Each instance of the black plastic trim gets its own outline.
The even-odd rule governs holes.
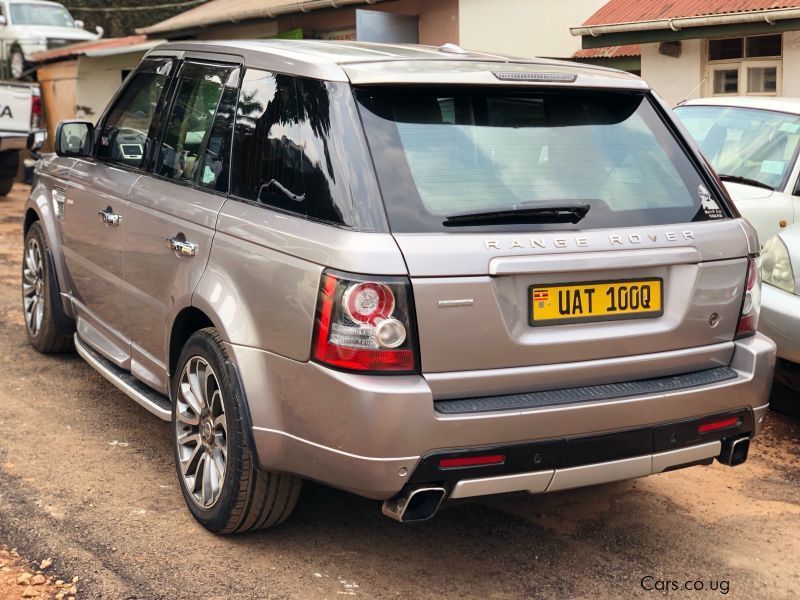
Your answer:
[[[715,441],[723,441],[753,435],[755,422],[752,410],[747,407],[732,411],[597,435],[583,436],[490,446],[431,451],[423,456],[408,481],[407,487],[422,484],[436,484],[452,488],[458,481],[466,479],[491,477],[581,466],[670,451]],[[486,454],[505,454],[504,464],[467,467],[456,469],[439,469],[440,459],[484,455]],[[698,430],[701,424],[733,417],[738,416],[736,424],[729,427],[700,434]],[[696,464],[707,464],[706,459]]]
[[[716,368],[670,376],[635,381],[606,384],[496,396],[461,399],[452,399],[433,401],[436,412],[447,415],[499,411],[530,409],[559,405],[609,400],[626,397],[669,392],[712,384],[736,378],[736,371],[728,367]]]
[[[230,360],[225,360],[225,367],[235,387],[237,395],[239,399],[240,417],[242,428],[245,434],[252,458],[256,469],[260,469],[260,464],[253,433],[252,420],[249,408],[249,404],[243,386],[238,367],[235,363]]]
[[[56,333],[60,336],[72,336],[76,329],[75,321],[65,313],[58,282],[52,253],[48,248],[47,255],[48,275],[51,300],[53,304],[51,312]]]

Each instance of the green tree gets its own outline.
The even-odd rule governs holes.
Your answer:
[[[192,8],[209,0],[62,0],[63,4],[71,13],[75,19],[83,20],[87,29],[94,31],[96,25],[102,26],[105,32],[104,37],[120,37],[134,34],[136,28],[145,27],[161,21]]]

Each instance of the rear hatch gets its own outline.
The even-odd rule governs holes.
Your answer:
[[[714,181],[701,171],[647,92],[528,88],[423,86],[414,88],[362,87],[356,93],[379,179],[392,232],[406,260],[414,291],[423,373],[436,373],[538,366],[651,354],[727,343],[731,350],[742,302],[747,268],[748,245],[742,227],[729,213]],[[620,376],[635,378],[649,377],[651,368],[632,362]]]

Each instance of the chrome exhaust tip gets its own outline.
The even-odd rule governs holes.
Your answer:
[[[422,521],[432,518],[438,510],[446,494],[446,490],[441,487],[422,487],[403,492],[383,503],[382,513],[386,516],[402,523]]]
[[[721,453],[717,460],[721,463],[732,467],[743,464],[747,460],[750,443],[750,436],[736,438],[723,440]]]

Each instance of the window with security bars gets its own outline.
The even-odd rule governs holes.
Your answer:
[[[716,96],[733,95],[777,95],[781,92],[782,60],[782,34],[767,35],[731,38],[709,39],[707,56],[708,64],[708,84],[711,94]]]

